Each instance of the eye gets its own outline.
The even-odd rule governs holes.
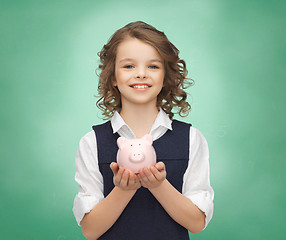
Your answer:
[[[149,68],[154,69],[159,69],[159,67],[155,65],[150,65]]]
[[[125,65],[124,68],[129,69],[131,69],[135,67],[131,65],[130,65]]]
[[[133,146],[132,143],[131,146]]]
[[[141,146],[140,142],[139,145],[140,146]]]

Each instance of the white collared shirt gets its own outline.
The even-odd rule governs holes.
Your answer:
[[[103,190],[103,178],[99,170],[98,164],[97,145],[95,133],[93,130],[81,138],[76,156],[76,168],[75,179],[79,186],[79,191],[74,200],[73,210],[76,220],[79,226],[84,215],[92,210],[95,205],[104,199]],[[192,126],[190,129],[189,163],[183,178],[182,194],[188,198],[200,209],[206,214],[205,223],[205,228],[213,216],[213,207],[214,191],[210,185],[209,168],[209,152],[208,145],[206,140],[200,131]],[[172,122],[164,111],[161,108],[150,132],[154,141],[164,135],[167,130],[172,130]],[[114,133],[118,133],[119,135],[130,139],[132,138],[136,138],[135,135],[129,127],[123,120],[118,112],[115,113],[111,120],[111,125]]]

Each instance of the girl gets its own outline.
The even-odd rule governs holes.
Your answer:
[[[181,116],[189,113],[190,106],[186,101],[186,93],[184,89],[188,82],[186,78],[187,72],[185,62],[178,57],[179,51],[167,38],[164,33],[143,22],[133,22],[118,30],[111,38],[99,54],[101,62],[98,91],[101,97],[97,103],[106,118],[111,120],[101,125],[93,126],[93,130],[85,135],[80,141],[76,159],[76,172],[75,179],[79,185],[79,192],[75,197],[73,210],[78,224],[82,229],[84,236],[88,239],[126,240],[130,239],[143,240],[161,239],[182,240],[189,239],[188,230],[194,233],[198,233],[204,229],[212,217],[214,193],[210,185],[209,176],[209,154],[207,142],[200,131],[188,124],[173,119],[174,107]],[[141,169],[137,175],[117,165],[116,161],[116,155],[118,148],[115,142],[120,135],[128,138],[139,138],[148,133],[152,134],[154,140],[153,144],[157,155],[157,162],[155,166]]]

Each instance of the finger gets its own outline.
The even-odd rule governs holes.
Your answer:
[[[148,172],[147,168],[142,169],[140,171],[140,176],[139,174],[140,178],[140,181],[144,183],[145,184],[151,183],[150,182],[150,181],[147,174],[148,174]]]
[[[135,185],[135,174],[134,174],[131,172],[129,172],[129,177],[128,186],[132,186]]]
[[[118,165],[116,162],[112,162],[110,165],[110,167],[114,175],[116,175],[118,171],[119,170]]]
[[[123,168],[119,168],[119,169],[116,175],[115,176],[115,182],[120,183],[122,178],[122,176],[124,172],[125,169]]]
[[[156,167],[152,166],[151,165],[150,169],[155,178],[158,180],[160,179],[160,173]]]
[[[140,183],[140,180],[139,173],[133,175],[135,175],[135,183]]]
[[[140,169],[138,175],[137,175],[140,181],[140,182],[144,181],[144,178],[146,178],[145,173],[144,175],[143,169]]]
[[[136,177],[135,183],[137,188],[140,188],[142,185],[139,179],[139,177]]]
[[[151,168],[144,168],[144,173],[147,178],[149,182],[155,182],[156,180],[155,176],[153,174],[150,169]]]
[[[141,184],[138,174],[134,174],[134,186],[138,188],[141,187]]]
[[[159,162],[154,166],[160,171],[161,171],[165,169],[165,164],[163,162]]]
[[[125,170],[122,175],[121,182],[120,181],[120,186],[124,187],[123,188],[127,187],[128,184],[129,174],[128,170]]]
[[[140,180],[138,175],[135,175],[135,184],[140,184],[141,186]]]

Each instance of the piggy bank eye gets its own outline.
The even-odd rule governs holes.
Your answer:
[[[131,146],[133,146],[132,143]]]
[[[141,146],[140,142],[139,145],[140,146]]]

